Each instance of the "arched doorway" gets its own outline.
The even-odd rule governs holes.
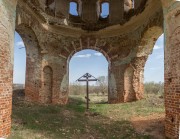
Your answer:
[[[82,50],[74,54],[71,58],[69,62],[69,83],[70,85],[69,90],[70,96],[74,95],[85,96],[86,92],[86,85],[87,84],[83,83],[76,82],[76,80],[86,73],[89,73],[95,77],[99,80],[101,81],[97,82],[90,82],[90,91],[91,102],[107,102],[108,100],[108,72],[109,62],[108,62],[106,57],[100,52],[90,49],[84,49],[86,50]]]
[[[28,26],[25,24],[21,24],[16,26],[16,31],[18,32],[22,39],[24,43],[24,45],[26,52],[26,67],[25,84],[25,97],[27,101],[35,101],[35,102],[39,100],[39,95],[40,87],[39,89],[40,84],[41,72],[40,73],[41,66],[40,61],[41,63],[40,50],[40,49],[38,41],[36,36],[32,28]]]
[[[147,61],[146,62],[144,73],[144,86],[145,94],[147,95],[151,94],[150,95],[154,94],[158,95],[162,98],[164,98],[164,34],[160,35],[155,44],[151,54],[149,56]]]
[[[26,50],[24,44],[24,43],[20,35],[16,32],[15,31],[15,36],[14,51],[14,66],[13,79],[13,83],[15,84],[24,85],[25,83],[25,77],[26,61]]]

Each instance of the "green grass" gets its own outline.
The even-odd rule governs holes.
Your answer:
[[[150,115],[156,113],[164,113],[164,107],[162,101],[160,104],[158,96],[150,96],[149,98],[135,102],[130,103],[118,104],[102,104],[90,103],[90,113],[86,113],[85,104],[82,96],[72,96],[68,105],[62,106],[57,105],[53,106],[52,105],[46,106],[41,106],[43,105],[25,103],[24,101],[14,101],[13,106],[13,113],[12,117],[13,121],[12,126],[12,133],[9,139],[86,139],[92,136],[98,139],[147,139],[151,138],[150,136],[136,133],[129,119],[134,116],[143,116]],[[92,101],[94,97],[98,97],[96,96],[91,96]],[[154,101],[159,103],[155,105]],[[96,115],[93,114],[96,113]]]

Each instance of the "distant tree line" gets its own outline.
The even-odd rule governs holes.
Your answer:
[[[163,95],[164,93],[164,83],[160,82],[159,83],[151,82],[147,82],[145,83],[144,84],[144,90],[146,94],[158,94]]]
[[[90,94],[103,95],[107,95],[108,93],[108,77],[104,76],[100,76],[96,79],[100,80],[98,81],[93,85],[90,86],[89,92]],[[86,92],[86,85],[82,85],[78,82],[73,82],[75,83],[71,83],[69,88],[70,94],[74,95],[78,95],[85,94]]]
[[[98,82],[95,83],[97,84],[91,85],[89,90],[90,94],[103,95],[108,95],[108,77],[104,76],[100,76],[99,78],[98,76]],[[164,83],[160,82],[159,83],[153,82],[147,82],[145,83],[144,84],[144,93],[147,94],[156,94],[163,95],[164,93]],[[86,92],[86,85],[82,85],[78,82],[74,82],[76,83],[71,83],[69,88],[70,92],[70,94],[74,95],[78,95],[85,94]]]

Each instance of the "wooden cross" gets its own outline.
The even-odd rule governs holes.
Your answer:
[[[88,111],[89,109],[89,100],[90,102],[89,95],[89,81],[97,81],[99,80],[95,78],[95,77],[88,73],[85,74],[76,81],[81,82],[86,82],[86,95],[85,99],[88,101],[86,101],[87,103],[87,107],[86,107]]]

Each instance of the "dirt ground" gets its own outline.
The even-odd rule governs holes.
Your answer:
[[[133,117],[132,116],[131,121],[133,125],[133,126],[138,133],[143,134],[150,135],[154,137],[153,139],[165,139],[164,130],[164,126],[165,114],[154,114],[152,115],[143,117],[141,116],[137,117]]]

